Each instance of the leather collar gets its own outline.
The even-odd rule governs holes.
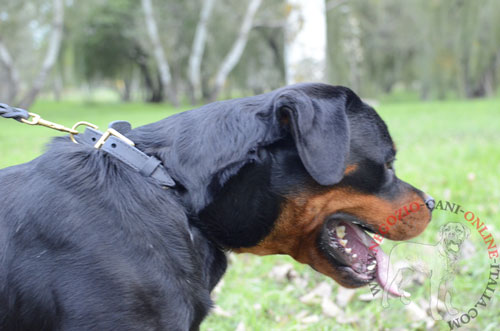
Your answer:
[[[175,187],[175,182],[162,164],[160,160],[153,156],[147,155],[134,146],[133,142],[124,136],[127,132],[131,130],[131,124],[125,121],[114,121],[109,124],[108,130],[104,133],[91,127],[87,127],[84,132],[75,136],[76,141],[81,144],[87,145],[102,150],[123,162],[141,174],[146,177],[152,177],[160,185],[165,188]]]

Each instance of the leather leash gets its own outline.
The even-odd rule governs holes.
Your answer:
[[[129,139],[125,136],[132,128],[130,123],[126,121],[115,121],[110,123],[107,130],[104,133],[98,130],[97,126],[87,122],[78,122],[70,128],[42,119],[39,114],[31,113],[23,109],[11,107],[5,104],[0,104],[0,116],[6,118],[11,118],[29,125],[38,125],[47,127],[56,130],[69,133],[71,140],[75,143],[94,147],[99,150],[102,150],[123,162],[144,176],[153,178],[159,185],[166,189],[175,186],[175,182],[162,164],[160,160],[153,156],[148,155],[136,148],[134,142]],[[82,125],[86,126],[85,132],[80,133],[75,129]]]

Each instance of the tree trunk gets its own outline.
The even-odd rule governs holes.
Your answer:
[[[13,62],[9,52],[0,38],[0,61],[4,67],[7,74],[7,76],[4,82],[2,82],[2,85],[7,85],[7,98],[4,102],[9,104],[13,104],[14,100],[17,95],[19,86],[19,76]]]
[[[493,55],[491,60],[484,70],[477,83],[472,93],[472,97],[489,97],[493,96],[496,90],[496,84],[495,79],[497,70],[500,60],[500,51]]]
[[[154,86],[156,86],[153,92],[152,100],[151,101],[155,103],[159,103],[163,101],[164,99],[164,93],[166,89],[164,87],[162,81],[161,73],[160,72],[156,72],[156,78],[157,84]]]
[[[260,32],[262,37],[267,43],[273,55],[274,66],[279,72],[284,81],[286,74],[284,64],[284,57],[280,48],[282,41],[282,32],[285,25],[284,23],[280,23],[275,25],[254,25],[253,27],[256,31]]]
[[[286,78],[287,84],[291,84],[303,81],[324,81],[326,78],[326,54],[327,50],[326,43],[326,13],[324,0],[287,0],[287,22],[285,32],[285,60]]]
[[[130,102],[131,100],[131,79],[129,78],[125,78],[123,81],[123,86],[122,90],[120,94],[121,100],[123,102]]]
[[[348,58],[349,68],[349,79],[351,88],[358,93],[360,93],[361,83],[361,76],[363,56],[363,49],[361,43],[361,33],[359,21],[353,12],[349,10],[348,17],[347,31],[346,39],[344,43],[345,54],[349,54]]]
[[[145,16],[145,19],[148,32],[150,38],[152,43],[155,59],[159,70],[161,82],[164,89],[165,94],[169,100],[174,106],[178,106],[178,102],[177,97],[172,87],[172,79],[169,66],[162,46],[160,40],[157,26],[156,21],[153,14],[153,10],[151,0],[142,0],[142,5]]]
[[[202,96],[201,85],[201,75],[200,68],[206,42],[207,28],[207,23],[212,11],[215,0],[203,0],[203,5],[200,16],[199,22],[198,22],[193,42],[192,51],[189,60],[189,66],[188,75],[192,91],[191,94],[191,103],[196,104]]]
[[[8,85],[7,90],[8,91],[6,103],[10,104],[14,103],[14,100],[19,90],[19,76],[13,62],[9,52],[0,38],[0,61],[4,67],[7,74],[7,78],[5,82],[3,82],[4,85]]]
[[[54,14],[52,31],[46,56],[42,65],[42,67],[38,75],[34,80],[32,86],[22,100],[20,101],[19,106],[26,109],[30,107],[43,87],[49,73],[56,61],[58,56],[62,38],[63,30],[64,6],[63,0],[53,0]]]
[[[54,99],[59,102],[61,99],[62,92],[63,88],[63,83],[62,76],[59,70],[57,70],[53,81],[53,89]]]
[[[250,31],[254,17],[262,1],[263,0],[250,0],[245,16],[238,35],[231,49],[224,59],[215,77],[214,86],[210,98],[213,102],[217,97],[225,83],[228,75],[234,68],[239,61],[242,55],[248,40],[248,35]]]
[[[138,63],[145,88],[145,96],[144,100],[147,102],[152,102],[155,91],[153,81],[149,70],[146,64],[147,63],[140,61],[142,62],[138,62]]]

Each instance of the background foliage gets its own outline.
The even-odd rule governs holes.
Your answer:
[[[500,75],[500,2],[495,0],[470,1],[458,0],[401,1],[395,0],[329,0],[326,4],[328,46],[327,51],[327,82],[349,86],[365,97],[378,97],[382,94],[405,91],[421,99],[469,98],[495,95],[498,90]],[[82,1],[66,0],[65,5],[64,39],[56,69],[52,73],[44,92],[51,92],[57,84],[65,89],[91,92],[104,86],[125,100],[160,101],[164,99],[157,66],[152,53],[152,47],[145,28],[145,19],[139,1],[121,0],[104,2],[95,0]],[[255,18],[244,53],[226,81],[222,96],[227,97],[267,91],[285,84],[284,53],[284,33],[287,11],[286,2],[281,0],[267,0],[262,3]],[[52,0],[24,1],[0,0],[0,39],[8,48],[20,73],[22,87],[26,88],[33,76],[47,46],[52,14]],[[160,39],[172,72],[173,88],[180,97],[187,98],[190,92],[187,70],[191,48],[202,2],[198,0],[179,1],[153,1],[154,12],[160,34]],[[208,21],[206,46],[201,67],[203,94],[208,99],[216,71],[235,39],[247,6],[247,1],[216,0]],[[7,87],[0,85],[0,97]]]

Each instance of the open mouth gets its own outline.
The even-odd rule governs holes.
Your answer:
[[[370,227],[351,215],[343,214],[337,214],[332,216],[325,222],[324,229],[321,236],[320,245],[322,249],[329,257],[331,261],[348,275],[351,282],[359,285],[363,285],[375,281],[386,291],[395,296],[402,296],[395,284],[389,286],[390,267],[389,258],[376,243],[366,232],[374,232]]]
[[[459,252],[461,243],[456,241],[452,239],[449,239],[445,240],[445,245],[447,250],[452,252],[457,253]]]

